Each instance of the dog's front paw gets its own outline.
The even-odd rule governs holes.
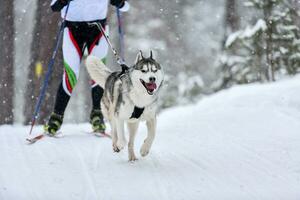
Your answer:
[[[126,145],[126,141],[124,140],[118,140],[116,146],[119,150],[119,151],[123,149],[124,149],[125,145]]]
[[[113,146],[113,151],[117,153],[120,152],[120,149],[118,148],[116,143],[114,142],[113,141],[112,148]]]
[[[128,150],[128,154],[129,162],[136,162],[134,161],[138,160],[135,155],[133,147],[130,147],[129,145]]]
[[[134,154],[129,154],[129,162],[134,162],[138,160]]]
[[[141,148],[140,151],[141,156],[145,157],[146,156],[149,154],[150,148],[146,143],[144,143]]]

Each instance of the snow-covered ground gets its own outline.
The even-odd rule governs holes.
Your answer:
[[[59,139],[51,138],[46,138],[33,145],[27,145],[25,140],[30,127],[14,126],[0,126],[0,200],[32,200],[37,199],[50,200],[54,199],[67,200],[122,200],[231,200],[300,200],[300,76],[272,84],[240,86],[224,91],[201,100],[197,105],[193,105],[171,109],[164,112],[159,116],[158,123],[157,137],[149,156],[145,158],[141,158],[134,164],[127,162],[127,152],[123,150],[120,154],[112,153],[111,142],[109,138],[98,138],[86,133],[90,128],[88,124],[73,125],[69,124],[63,126],[62,130],[65,136]],[[137,140],[136,151],[140,146],[146,133],[144,124],[140,129],[140,134]],[[38,127],[34,131],[39,132],[42,127]]]

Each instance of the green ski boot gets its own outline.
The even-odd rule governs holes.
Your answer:
[[[60,128],[63,122],[63,115],[60,115],[53,112],[50,116],[50,118],[47,124],[44,125],[44,131],[51,136],[55,136],[57,133],[57,132]]]
[[[90,115],[90,123],[92,124],[92,128],[94,132],[103,133],[105,133],[105,128],[106,130],[105,124],[104,122],[102,113],[100,109],[93,109]]]

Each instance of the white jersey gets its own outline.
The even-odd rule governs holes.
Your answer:
[[[78,21],[76,22],[88,21],[101,20],[106,18],[107,17],[108,7],[110,1],[108,0],[74,0],[70,2],[69,8],[66,19],[68,21]],[[66,9],[66,5],[61,11],[61,13],[62,19],[65,15]],[[58,0],[52,0],[51,5],[52,5]]]

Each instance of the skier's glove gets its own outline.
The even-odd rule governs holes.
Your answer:
[[[57,12],[61,11],[63,8],[65,6],[71,1],[73,0],[57,0],[55,3],[51,4],[51,7],[52,11]]]
[[[110,0],[111,5],[115,6],[119,8],[123,7],[125,3],[125,0]]]
[[[119,11],[126,12],[129,10],[130,6],[130,4],[125,0],[110,0],[111,5],[115,6],[121,10]]]

